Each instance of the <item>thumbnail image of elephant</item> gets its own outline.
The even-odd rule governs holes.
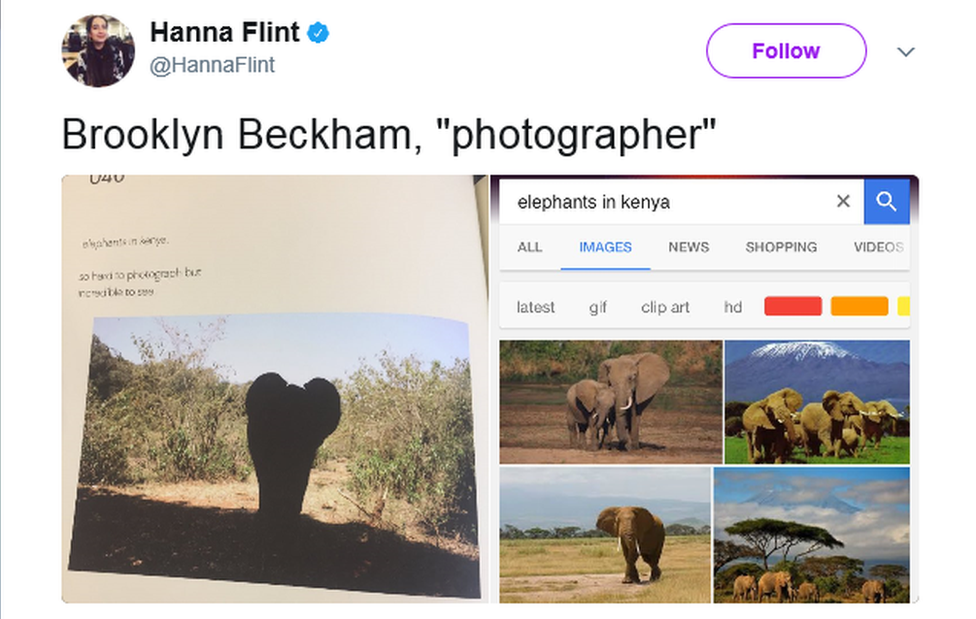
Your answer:
[[[794,341],[780,342],[728,341],[725,345],[725,463],[730,464],[908,464],[910,460],[910,353],[908,341]],[[786,403],[774,396],[783,392],[792,394]]]
[[[567,467],[565,466],[501,467],[499,485],[499,598],[502,603],[705,603],[711,600],[711,469],[705,466],[603,466]]]
[[[481,597],[470,368],[467,356],[467,325],[453,321],[419,316],[372,314],[273,314],[189,317],[96,319],[91,345],[87,397],[67,573],[99,572],[291,585],[293,592],[275,594],[275,598],[317,590],[329,599],[356,600],[355,592],[462,598]],[[383,332],[382,345],[377,349],[372,332]]]
[[[528,464],[720,463],[722,455],[722,343],[718,341],[504,341],[500,343],[500,463]]]

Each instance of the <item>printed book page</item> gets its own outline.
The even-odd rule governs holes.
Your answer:
[[[485,278],[472,177],[188,177],[72,176],[63,180],[63,598],[67,601],[275,601],[483,599],[485,592],[479,540],[486,533],[477,490],[486,465],[487,418],[485,377],[487,308]]]

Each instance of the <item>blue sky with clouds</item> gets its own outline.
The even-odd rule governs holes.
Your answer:
[[[729,539],[723,528],[745,519],[763,517],[797,522],[824,528],[846,545],[841,549],[818,551],[817,555],[844,555],[865,560],[881,560],[907,563],[910,554],[909,469],[904,467],[743,467],[716,469],[715,476],[714,528],[717,539]],[[831,496],[859,509],[855,514],[824,506],[824,499]],[[777,502],[773,505],[762,505],[749,499],[771,490],[776,492]]]

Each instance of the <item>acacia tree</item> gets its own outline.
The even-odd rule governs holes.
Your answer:
[[[789,554],[793,548],[801,544],[809,544],[806,550],[797,554],[795,558],[798,559],[819,549],[843,547],[843,543],[832,536],[826,529],[794,522],[762,518],[741,521],[725,528],[727,534],[743,538],[762,558],[764,566],[768,572],[768,558],[775,553],[782,552],[783,561],[789,561]]]
[[[862,572],[864,562],[863,560],[837,555],[839,556],[815,557],[807,557],[800,566],[802,571],[812,579],[816,578],[843,577],[849,573],[858,575]]]

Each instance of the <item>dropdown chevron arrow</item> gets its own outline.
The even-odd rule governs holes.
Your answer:
[[[896,48],[903,54],[903,56],[907,57],[913,52],[915,48],[913,47],[907,51],[907,52],[900,47]]]

